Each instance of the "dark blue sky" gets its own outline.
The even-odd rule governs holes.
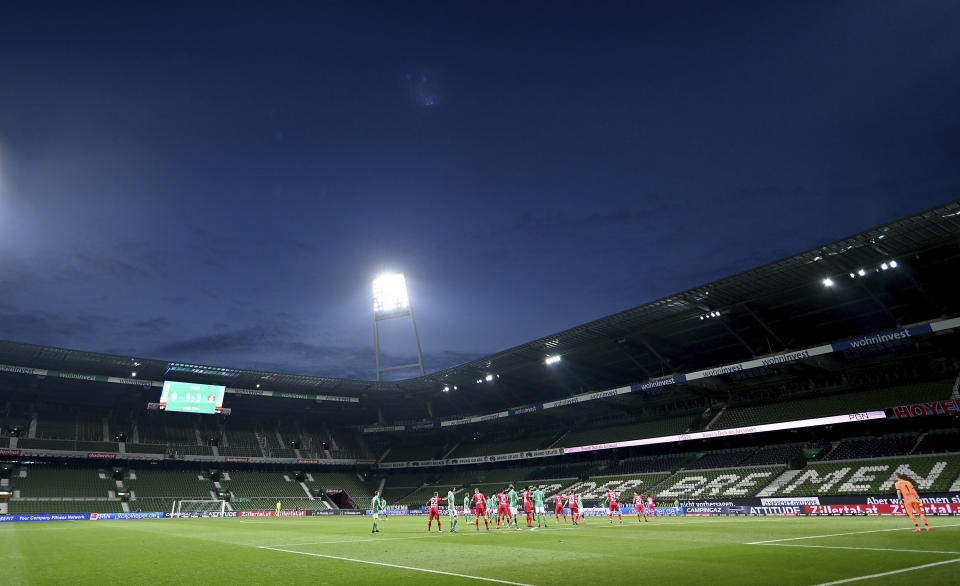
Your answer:
[[[960,2],[870,2],[479,3],[449,2],[199,3],[5,3],[0,6],[0,339],[167,359],[357,378],[374,377],[370,278],[384,268],[406,272],[429,371],[442,368],[646,302],[953,199],[960,190]],[[387,342],[389,352],[401,352],[400,329]]]

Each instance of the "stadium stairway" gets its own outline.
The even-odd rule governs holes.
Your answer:
[[[756,494],[760,498],[772,496],[776,492],[791,481],[803,471],[801,470],[785,470],[780,476],[775,479],[767,486]]]

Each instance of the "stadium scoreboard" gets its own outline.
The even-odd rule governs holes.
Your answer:
[[[159,404],[161,409],[169,411],[209,414],[221,413],[222,409],[225,386],[168,381],[164,381]]]

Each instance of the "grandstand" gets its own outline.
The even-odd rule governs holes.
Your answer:
[[[272,510],[277,500],[292,508],[333,510],[366,505],[376,489],[393,505],[419,507],[435,492],[498,491],[508,484],[534,484],[599,500],[607,487],[629,493],[636,489],[662,500],[713,499],[752,501],[768,497],[890,497],[889,479],[898,470],[913,478],[921,491],[944,496],[960,490],[960,434],[957,430],[960,308],[952,276],[960,271],[960,204],[953,202],[940,209],[914,216],[448,369],[412,379],[386,382],[345,380],[137,358],[137,379],[129,379],[131,358],[0,341],[0,447],[7,462],[0,475],[7,512],[169,510],[174,500],[229,497],[232,510]],[[175,413],[155,408],[164,380],[226,386],[226,414]],[[562,369],[544,366],[545,353],[564,355]],[[821,281],[829,274],[846,284],[825,289]],[[882,270],[879,263],[900,258],[897,270]],[[846,276],[866,266],[865,276]]]

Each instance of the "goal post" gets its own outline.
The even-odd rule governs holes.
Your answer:
[[[192,516],[215,517],[224,517],[226,510],[226,501],[222,500],[207,499],[203,500],[182,499],[173,501],[171,513],[171,517],[188,517]]]

